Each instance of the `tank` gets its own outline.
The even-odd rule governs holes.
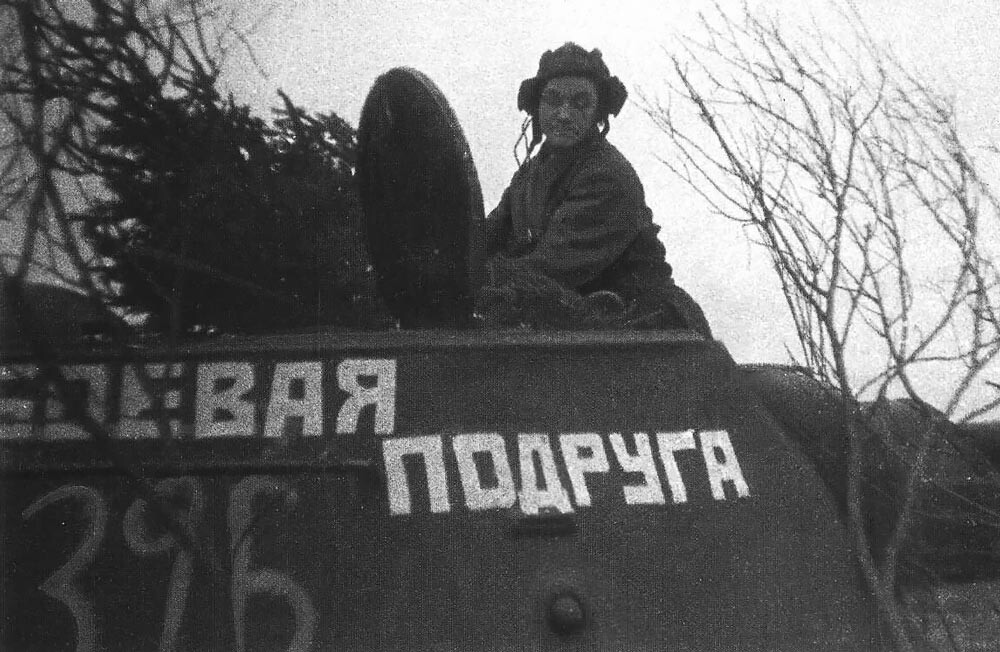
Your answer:
[[[859,573],[835,494],[798,438],[792,436],[722,345],[692,331],[537,331],[474,328],[471,299],[481,278],[482,201],[465,138],[439,90],[422,74],[398,68],[377,79],[361,120],[359,176],[381,292],[401,321],[399,330],[210,338],[169,347],[62,348],[43,358],[13,349],[0,356],[0,547],[2,551],[2,648],[9,651],[74,650],[615,650],[869,650],[881,646],[874,610]],[[396,183],[398,175],[428,169],[427,183]],[[420,219],[434,221],[431,237],[413,225]]]

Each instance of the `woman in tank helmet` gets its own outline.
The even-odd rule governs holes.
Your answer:
[[[528,154],[487,222],[487,252],[493,289],[539,275],[578,295],[586,306],[588,297],[601,297],[607,311],[607,297],[612,297],[627,325],[656,328],[688,327],[710,336],[709,327],[698,305],[673,283],[664,248],[656,236],[658,229],[645,202],[643,187],[633,167],[607,139],[610,115],[618,115],[628,94],[620,80],[610,74],[599,50],[588,51],[572,42],[542,54],[536,76],[522,82],[518,95],[518,108],[530,115],[531,133]]]

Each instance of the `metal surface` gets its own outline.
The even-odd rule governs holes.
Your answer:
[[[952,425],[941,413],[920,410],[913,402],[896,399],[873,403],[848,403],[848,408],[859,415],[861,452],[860,487],[868,537],[877,556],[889,540],[905,499],[908,476],[912,473],[921,439],[932,428],[936,431],[923,463],[922,478],[915,506],[916,517],[901,548],[901,582],[922,584],[929,575],[936,580],[969,581],[1000,578],[1000,550],[997,546],[995,513],[993,507],[996,503],[995,467],[978,439],[970,436],[969,428]],[[837,390],[803,371],[777,365],[743,365],[739,373],[746,386],[754,391],[791,439],[799,445],[846,514],[849,444],[842,399]]]
[[[551,334],[455,332],[263,338],[193,346],[173,357],[174,373],[167,372],[162,351],[146,355],[165,409],[157,410],[119,359],[69,356],[59,362],[103,428],[103,441],[66,439],[77,435],[25,360],[3,362],[0,386],[3,650],[306,649],[385,650],[870,650],[872,617],[835,506],[809,463],[737,379],[737,369],[721,345],[686,336],[638,334],[632,344],[621,333]]]
[[[371,89],[362,110],[358,133],[359,151],[357,175],[362,202],[367,240],[375,269],[379,294],[404,327],[463,326],[471,321],[475,291],[482,282],[484,202],[470,151],[457,119],[441,92],[431,80],[416,70],[396,67],[380,76]]]

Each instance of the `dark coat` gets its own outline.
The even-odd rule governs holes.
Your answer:
[[[633,167],[621,153],[599,133],[567,151],[545,148],[518,169],[495,210],[487,218],[487,252],[490,257],[503,257],[503,266],[524,265],[583,295],[606,289],[621,295],[632,315],[654,315],[651,325],[658,327],[686,325],[708,334],[708,327],[696,303],[673,283],[670,266],[665,260],[665,249],[657,237],[659,227],[652,222],[652,212],[645,203],[644,189]]]
[[[644,289],[669,282],[671,270],[665,259],[665,250],[656,235],[660,227],[652,223],[652,213],[646,205],[642,184],[633,168],[620,152],[603,137],[596,136],[566,152],[544,148],[517,171],[497,207],[487,220],[487,248],[490,255],[501,254],[521,261],[565,286],[584,294],[599,290],[613,290],[627,301],[635,299]]]

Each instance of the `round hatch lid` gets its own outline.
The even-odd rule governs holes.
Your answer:
[[[484,210],[480,186],[467,142],[456,117],[439,88],[425,75],[410,68],[394,68],[378,77],[369,92],[362,111],[358,130],[359,152],[357,174],[363,210],[365,234],[374,267],[379,294],[403,328],[467,326],[471,323],[475,293],[482,281],[484,252],[483,235]]]

